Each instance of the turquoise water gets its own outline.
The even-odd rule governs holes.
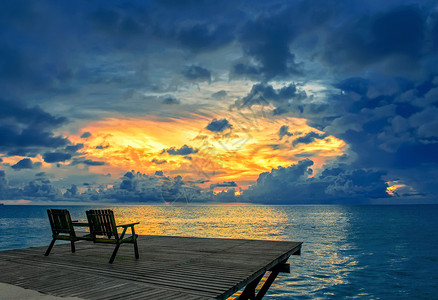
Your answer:
[[[438,205],[374,206],[223,206],[219,205],[157,206],[112,206],[118,222],[133,221],[140,221],[139,234],[148,234],[284,240],[303,241],[302,256],[293,256],[289,261],[292,265],[292,274],[281,274],[265,299],[438,299]],[[52,240],[46,212],[47,206],[0,206],[0,250],[47,245]],[[69,209],[74,219],[85,220],[85,206],[64,206]]]

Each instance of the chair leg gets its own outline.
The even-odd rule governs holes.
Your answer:
[[[134,243],[135,258],[138,259],[139,257],[139,253],[137,244],[137,240],[135,238]]]
[[[117,244],[109,261],[109,263],[113,263],[113,262],[115,258],[117,253],[120,246],[120,244]]]
[[[56,239],[52,239],[52,241],[49,246],[44,255],[47,256],[50,254],[51,250],[53,247],[55,243]]]
[[[71,241],[71,252],[74,253],[75,253],[75,248],[74,241]]]

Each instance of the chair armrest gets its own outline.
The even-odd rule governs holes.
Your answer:
[[[81,227],[89,226],[89,223],[84,222],[72,221],[72,225],[75,226],[83,226]]]
[[[139,224],[140,224],[140,222],[137,222],[133,223],[126,224],[120,225],[115,226],[117,227],[128,227],[133,226]]]

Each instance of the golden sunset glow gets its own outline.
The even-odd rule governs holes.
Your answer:
[[[201,186],[206,187],[213,183],[234,181],[240,187],[245,188],[256,180],[259,174],[280,166],[286,167],[296,163],[304,157],[311,157],[315,164],[313,168],[318,169],[327,161],[343,154],[346,145],[343,141],[331,136],[315,140],[309,143],[297,143],[293,145],[292,141],[310,132],[323,133],[307,125],[305,119],[291,118],[286,117],[275,119],[259,118],[255,120],[238,114],[226,116],[232,126],[220,132],[213,132],[205,128],[214,117],[220,120],[220,116],[191,115],[185,118],[147,119],[121,119],[111,118],[89,124],[79,133],[90,132],[91,136],[86,139],[80,139],[80,135],[69,137],[73,141],[84,144],[82,151],[90,159],[107,162],[105,166],[95,166],[91,167],[95,172],[121,174],[130,169],[153,176],[156,171],[163,171],[165,176],[182,176],[184,181],[202,180],[206,182]],[[288,126],[290,135],[279,137],[279,128],[284,125]],[[173,153],[183,147],[187,147],[194,153],[180,154]]]
[[[396,194],[397,189],[399,189],[403,187],[405,187],[405,185],[403,184],[393,184],[395,185],[388,186],[386,191],[388,195],[395,196]]]

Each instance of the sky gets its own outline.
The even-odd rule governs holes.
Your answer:
[[[388,203],[438,203],[438,6],[435,1],[354,1],[235,0],[231,1],[162,0],[158,1],[39,1],[7,0],[0,3],[0,202],[8,204],[23,203],[37,204],[58,201],[69,203],[249,203],[272,204]]]

